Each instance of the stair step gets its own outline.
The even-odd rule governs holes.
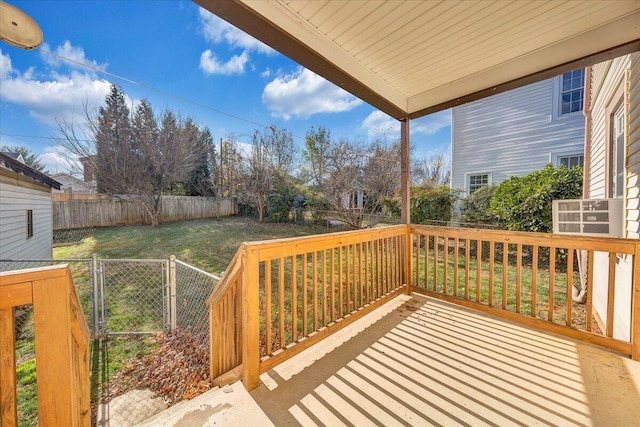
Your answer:
[[[164,427],[200,425],[249,425],[274,426],[271,422],[245,389],[241,382],[237,382],[231,385],[212,389],[201,395],[191,400],[182,402],[159,413],[139,424],[140,427]]]

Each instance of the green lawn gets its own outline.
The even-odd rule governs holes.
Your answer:
[[[531,257],[524,253],[520,271],[520,288],[519,299],[516,286],[518,270],[516,266],[515,253],[510,253],[508,262],[506,266],[507,286],[503,293],[503,271],[501,245],[496,245],[496,254],[493,271],[493,280],[490,282],[491,274],[488,252],[483,256],[478,271],[478,261],[474,250],[470,252],[467,276],[465,251],[461,248],[456,265],[452,246],[447,248],[446,273],[442,241],[439,245],[437,267],[434,272],[434,252],[432,241],[426,256],[427,271],[425,276],[425,249],[421,246],[417,265],[414,253],[414,270],[411,276],[415,286],[433,290],[495,307],[505,307],[506,310],[547,320],[549,311],[550,287],[552,275],[548,268],[549,256],[547,248],[541,248],[538,258],[538,267],[534,278]],[[566,259],[558,252],[556,262],[556,270],[553,275],[553,323],[566,324],[568,293],[567,284]],[[571,324],[574,328],[586,330],[585,305],[571,302]],[[573,268],[572,275],[572,283],[578,287],[580,282],[577,267]],[[454,293],[454,285],[457,274],[457,288]],[[534,300],[536,309],[531,310]],[[434,277],[437,284],[434,288]]]
[[[135,259],[152,258],[167,259],[173,254],[180,260],[212,273],[218,274],[225,269],[242,242],[311,235],[346,230],[346,228],[329,228],[312,224],[289,224],[259,223],[245,216],[219,219],[208,219],[161,224],[157,229],[146,225],[137,225],[97,229],[91,237],[87,237],[80,243],[57,247],[53,251],[55,259],[88,259],[95,253],[99,258],[110,259],[131,258]],[[108,384],[121,369],[133,358],[141,358],[151,353],[157,344],[153,336],[135,336],[131,337],[114,337],[93,342],[91,348],[92,402],[99,401],[99,396],[108,397]],[[33,341],[28,339],[17,343],[18,359],[17,373],[19,426],[37,425],[37,412],[35,364]],[[131,303],[141,297],[124,285],[118,292],[122,298],[111,298],[110,320],[126,325],[132,316],[141,313]],[[91,290],[88,265],[84,263],[70,263],[78,294],[87,314],[91,312]],[[31,320],[30,316],[25,322],[28,329]]]
[[[87,238],[80,244],[54,248],[54,258],[88,258],[94,253],[103,258],[167,258],[173,254],[180,260],[212,273],[218,273],[224,270],[242,242],[302,236],[347,230],[344,228],[329,228],[312,224],[303,224],[259,223],[250,218],[242,217],[230,217],[232,218],[196,220],[162,224],[156,228],[145,225],[114,227],[100,229],[91,237]]]

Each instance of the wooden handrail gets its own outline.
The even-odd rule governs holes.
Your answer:
[[[640,359],[640,243],[634,240],[517,232],[410,225],[398,225],[364,230],[257,242],[243,243],[231,262],[223,279],[208,300],[211,326],[212,378],[237,379],[240,375],[249,390],[259,384],[258,375],[287,359],[401,293],[415,291],[581,339],[614,348]],[[573,329],[571,298],[562,303],[567,312],[564,326],[554,324],[555,297],[563,293],[570,294],[577,272],[573,265],[578,256],[573,250],[586,250],[584,274],[589,291],[587,295],[587,316],[590,329],[594,252],[606,252],[614,261],[616,252],[633,256],[631,327],[630,342],[613,339],[610,326],[603,337]],[[551,275],[549,298],[537,297],[526,299],[523,290],[529,280],[533,289],[541,289],[545,284],[537,275]],[[531,261],[531,279],[522,279],[527,267],[522,260],[529,252],[537,261]],[[497,264],[506,264],[517,258],[513,271],[495,269]],[[517,293],[513,303],[516,313],[508,312],[507,296]],[[550,266],[538,265],[537,257],[547,255]],[[615,268],[608,268],[609,282],[615,279]],[[486,284],[490,296],[486,298],[480,295]],[[608,292],[609,300],[615,292],[610,285]],[[469,258],[478,257],[474,265],[470,265]],[[606,318],[612,319],[611,303]],[[544,309],[544,316],[538,313],[538,305]],[[424,245],[431,245],[432,249],[425,251]],[[565,279],[555,279],[564,273]]]
[[[234,255],[227,268],[223,274],[221,279],[211,294],[207,301],[207,305],[210,307],[218,303],[221,298],[225,295],[229,288],[241,273],[242,269],[242,256],[246,248],[246,244],[242,244]]]
[[[242,362],[241,354],[243,342],[241,338],[242,324],[241,311],[244,306],[241,287],[242,283],[243,260],[246,249],[244,243],[236,252],[222,278],[207,301],[210,329],[209,333],[210,375],[213,384],[221,386],[236,380],[239,376],[238,368]]]
[[[590,342],[632,355],[633,359],[640,359],[640,261],[640,242],[632,239],[609,238],[541,233],[530,233],[411,225],[414,240],[411,257],[413,262],[414,291],[585,341]],[[586,317],[583,325],[576,326],[573,312],[572,293],[574,284],[580,285],[580,273],[586,290]],[[602,334],[593,332],[596,323],[591,320],[596,314],[594,308],[594,278],[597,270],[601,278],[599,295],[600,316],[595,316],[603,330]],[[615,337],[614,324],[620,320],[613,313],[619,313],[628,319]],[[625,270],[618,271],[619,260],[631,265],[629,278],[619,277]],[[616,306],[619,294],[631,307],[629,312],[623,313]]]
[[[17,426],[15,354],[14,309],[17,305],[32,304],[34,315],[36,369],[39,421],[41,425],[90,426],[89,377],[89,330],[74,287],[70,271],[67,265],[54,266],[0,273],[0,384],[2,391],[0,398],[0,417],[3,426]]]

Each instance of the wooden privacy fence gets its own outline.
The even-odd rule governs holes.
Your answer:
[[[111,226],[127,224],[147,223],[151,222],[149,215],[142,206],[117,198],[109,198],[105,199],[73,199],[65,201],[56,201],[52,202],[53,216],[53,229],[58,230],[91,227]],[[237,214],[237,201],[233,198],[225,198],[221,199],[190,196],[163,196],[160,222],[168,222],[180,220],[218,217]]]
[[[216,290],[209,300],[211,332],[211,375],[214,379],[231,372],[231,378],[241,375],[246,387],[250,389],[258,385],[260,373],[264,372],[364,315],[404,290],[407,255],[407,235],[405,225],[359,231],[243,244]]]
[[[38,415],[40,425],[90,426],[90,422],[88,329],[80,303],[67,265],[0,273],[0,414],[1,426],[18,426],[17,413],[15,333],[14,307],[32,303],[34,312]]]
[[[523,323],[610,348],[640,358],[640,242],[634,240],[561,235],[557,234],[528,233],[421,226],[411,226],[412,242],[412,290],[430,296],[459,304]],[[583,304],[572,301],[572,289],[575,285],[578,289],[586,286],[586,299]]]

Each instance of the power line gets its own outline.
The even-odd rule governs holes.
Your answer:
[[[142,83],[105,70],[97,66],[72,59],[47,50],[41,47],[40,46],[39,50],[45,53],[60,59],[88,69],[98,73],[118,79],[139,87],[165,95],[196,106],[200,107],[231,118],[266,129],[271,127],[219,109],[218,109],[197,101]],[[293,135],[294,137],[304,139],[298,136]]]
[[[3,132],[0,131],[0,135],[11,137],[23,138],[36,139],[46,139],[53,140],[66,141],[66,138],[61,137],[47,136],[30,135],[20,134],[14,134]],[[78,141],[85,142],[91,142],[91,140],[83,139],[77,139]]]

